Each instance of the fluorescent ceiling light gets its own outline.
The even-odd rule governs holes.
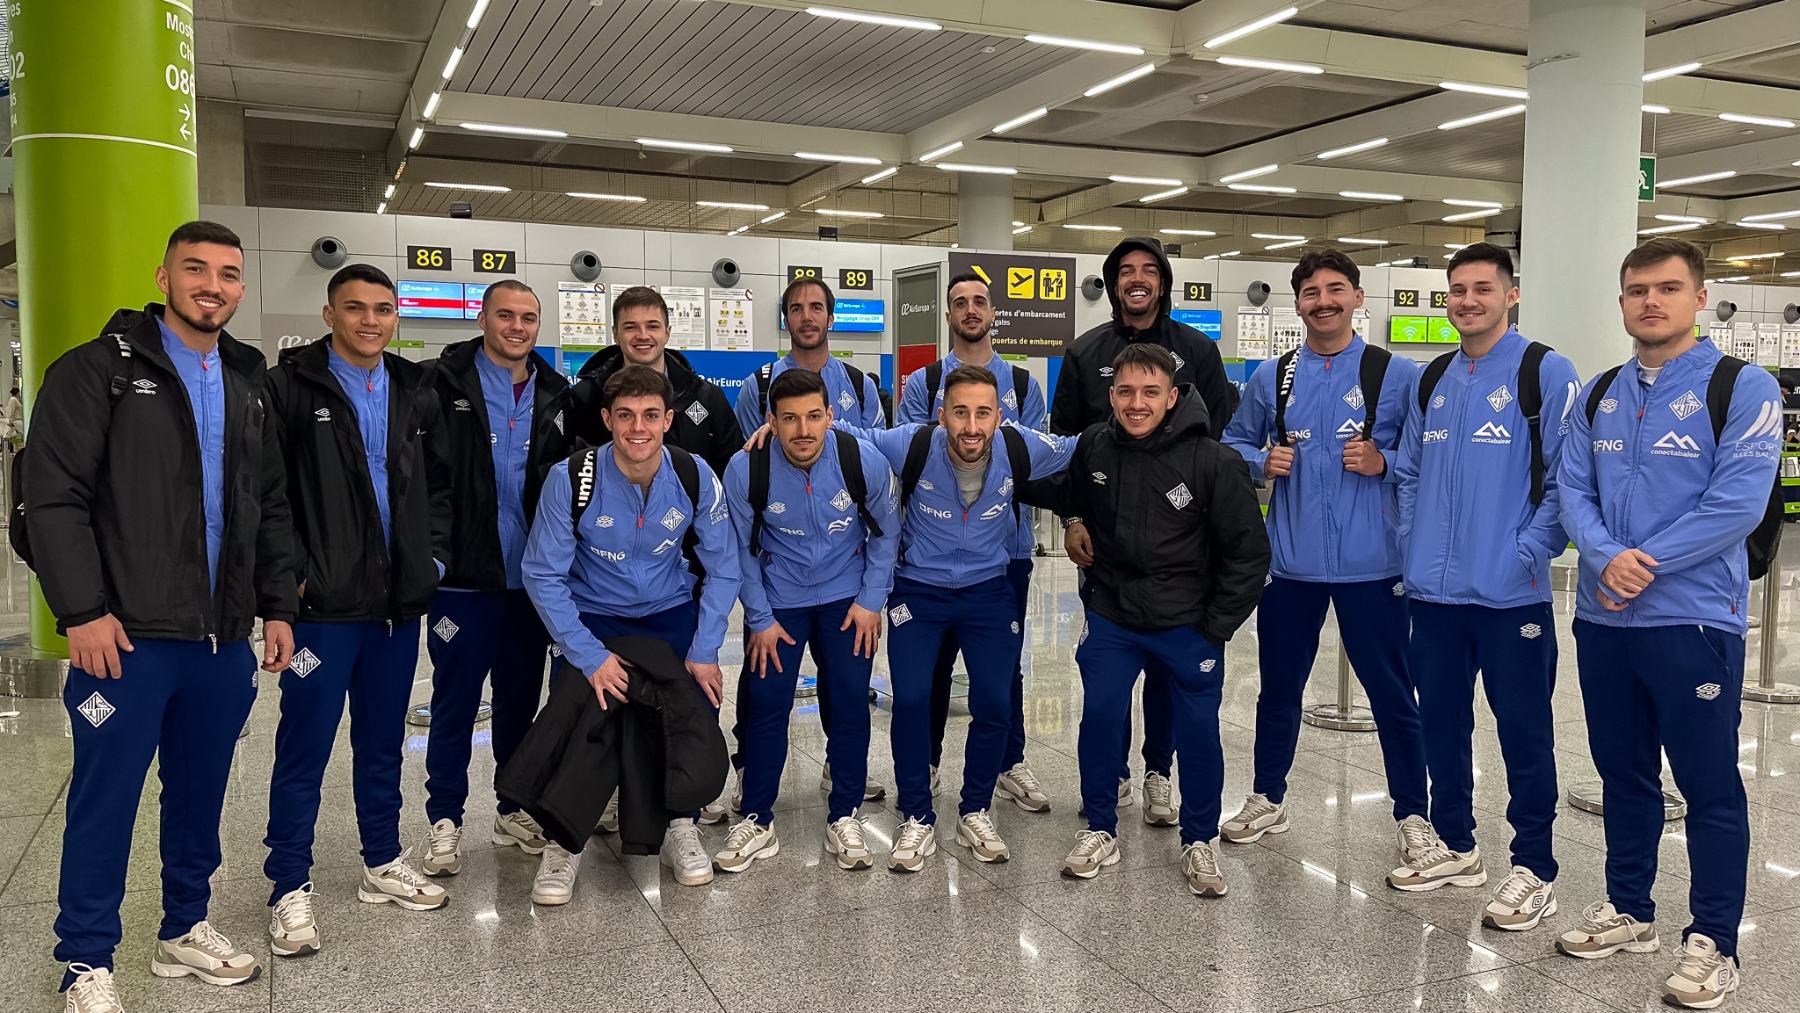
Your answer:
[[[1026,223],[1022,221],[1018,220],[1013,220],[1011,224],[1016,227],[1024,226]]]
[[[1278,194],[1293,194],[1298,192],[1296,188],[1287,186],[1240,183],[1227,184],[1229,189],[1241,191]]]
[[[385,214],[387,207],[387,202],[384,201],[379,204],[375,213],[379,215]]]
[[[1670,107],[1656,104],[1645,104],[1640,107],[1642,112],[1650,114],[1665,115],[1671,113]]]
[[[953,153],[962,149],[964,145],[960,140],[936,149],[919,156],[919,161],[928,163],[945,155]]]
[[[1361,191],[1340,191],[1340,196],[1347,198],[1374,201],[1403,201],[1407,199],[1403,195]]]
[[[1767,222],[1796,217],[1800,217],[1800,210],[1744,216],[1741,220],[1745,222]]]
[[[466,23],[466,28],[473,29],[477,27],[489,5],[490,0],[477,0]]]
[[[424,131],[422,127],[415,127],[407,145],[409,150],[416,149],[420,144],[424,135]]]
[[[424,182],[424,186],[432,188],[451,190],[463,190],[483,192],[504,193],[511,192],[511,188],[505,186],[485,184],[446,182]]]
[[[759,220],[759,224],[768,224],[781,219],[786,215],[786,211],[778,211]]]
[[[747,231],[749,227],[748,225],[735,228],[731,230],[726,234],[729,236],[737,236]]]
[[[430,119],[433,117],[441,99],[441,91],[434,91],[429,98],[422,113],[423,119]]]
[[[1336,241],[1344,243],[1348,243],[1366,245],[1377,245],[1382,246],[1389,245],[1389,241],[1381,239],[1358,237],[1338,237]]]
[[[665,149],[721,153],[731,153],[735,150],[727,145],[704,142],[697,142],[651,138],[637,138],[636,142],[645,147]]]
[[[897,166],[888,168],[861,179],[860,185],[870,185],[895,175],[899,170]]]
[[[1747,124],[1767,126],[1788,129],[1792,129],[1796,127],[1795,121],[1781,118],[1757,116],[1732,113],[1720,113],[1717,118],[1724,121]]]
[[[1181,186],[1162,191],[1140,198],[1138,202],[1146,204],[1153,203],[1185,194],[1190,190],[1187,186]]]
[[[1675,233],[1694,230],[1702,227],[1702,224],[1688,223],[1652,227],[1638,230],[1636,235],[1655,235]]]
[[[871,211],[816,208],[812,209],[815,213],[823,216],[871,219],[876,219],[886,217],[883,213]]]
[[[1299,12],[1298,8],[1290,6],[1245,24],[1207,40],[1203,48],[1214,49],[1296,16]]]
[[[1785,231],[1788,227],[1777,222],[1764,222],[1743,220],[1732,223],[1736,227],[1776,231]]]
[[[1215,59],[1219,64],[1243,68],[1262,69],[1274,71],[1315,75],[1324,73],[1324,68],[1316,65],[1265,59],[1230,56],[1220,56]]]
[[[1116,232],[1122,230],[1120,226],[1106,225],[1078,224],[1063,224],[1062,227],[1066,229],[1080,231],[1109,232]]]
[[[1642,75],[1642,82],[1647,83],[1690,73],[1701,68],[1702,63],[1695,61],[1662,68],[1648,72]]]
[[[1154,63],[1149,63],[1095,85],[1084,92],[1084,97],[1092,98],[1126,84],[1153,73],[1157,67]]]
[[[1114,183],[1171,186],[1182,186],[1182,181],[1178,179],[1124,175],[1113,175],[1108,178]]]
[[[1046,116],[1048,112],[1048,107],[1041,107],[1001,123],[992,128],[991,132],[995,134],[1003,134],[1011,130]]]
[[[1031,232],[1032,230],[1032,226],[1026,225],[1022,225],[1011,230],[1013,235],[1019,235]]]
[[[937,167],[945,171],[1006,175],[1017,175],[1018,169],[1011,167],[980,165],[956,163],[938,163]]]
[[[1443,246],[1450,251],[1459,251],[1466,248],[1472,244],[1465,244],[1447,243]]]
[[[695,202],[697,206],[719,209],[761,211],[770,211],[770,206],[758,203],[719,201],[707,201],[703,200]]]
[[[1495,208],[1486,208],[1473,211],[1460,213],[1446,216],[1440,220],[1448,222],[1458,222],[1484,218],[1499,213],[1501,209]]]
[[[1800,277],[1800,271],[1794,271],[1790,272],[1782,272],[1779,277],[1787,278]]]
[[[569,136],[565,131],[551,129],[486,123],[464,122],[459,125],[464,129],[476,132],[532,137],[565,138]]]
[[[1225,258],[1234,257],[1241,255],[1241,251],[1234,250],[1225,252],[1208,255],[1202,258],[1204,260],[1213,260]]]
[[[1299,240],[1304,241],[1307,237],[1293,235],[1279,234],[1253,233],[1251,238],[1270,241],[1286,241]]]
[[[444,80],[449,80],[453,75],[464,53],[463,48],[459,46],[454,48],[446,63],[441,75]]]
[[[1674,188],[1685,185],[1716,181],[1731,178],[1738,174],[1735,170],[1722,171],[1670,180],[1659,181],[1655,185],[1656,189]]]
[[[566,192],[566,196],[582,199],[603,201],[637,203],[646,202],[646,198],[640,196],[587,192]]]
[[[1277,163],[1263,166],[1230,174],[1219,178],[1219,183],[1228,184],[1276,172],[1280,167]]]
[[[881,14],[876,14],[819,7],[809,7],[805,10],[811,15],[839,20],[851,21],[893,27],[910,28],[928,31],[937,31],[943,27],[936,22],[920,19]]]
[[[1712,279],[1708,279],[1705,284],[1709,285],[1714,284],[1743,282],[1749,280],[1749,276],[1744,275]]]
[[[1264,251],[1275,251],[1292,248],[1304,245],[1308,241],[1304,239],[1284,242],[1269,245],[1264,247]]]
[[[1527,107],[1523,104],[1518,104],[1446,122],[1438,125],[1437,129],[1444,130],[1450,130],[1509,117],[1525,112]]]
[[[1193,237],[1212,237],[1218,234],[1210,230],[1188,229],[1166,228],[1159,230],[1162,234]]]
[[[881,159],[867,156],[809,152],[794,152],[794,157],[805,160],[866,165],[882,165]]]
[[[1468,199],[1445,199],[1441,202],[1447,205],[1463,207],[1501,209],[1504,205],[1498,202]]]
[[[1145,50],[1138,46],[1032,33],[1025,36],[1026,41],[1041,44],[1128,55],[1143,55]]]
[[[1455,81],[1442,81],[1439,86],[1447,90],[1505,98],[1524,100],[1528,99],[1528,92],[1523,89]]]
[[[1745,262],[1757,260],[1774,259],[1778,259],[1786,254],[1780,251],[1776,252],[1734,256],[1725,258],[1729,262]]]
[[[1665,214],[1658,214],[1653,216],[1656,220],[1666,222],[1679,223],[1707,224],[1712,220],[1702,217]]]
[[[386,186],[384,194],[384,200],[391,200],[396,190],[396,185],[391,183]]]
[[[1314,157],[1319,160],[1329,160],[1337,157],[1369,150],[1383,146],[1390,142],[1385,136],[1366,141],[1322,152]]]

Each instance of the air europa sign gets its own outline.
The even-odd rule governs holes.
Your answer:
[[[1075,259],[1007,253],[950,253],[949,269],[952,276],[964,272],[973,272],[987,279],[995,312],[994,350],[1003,354],[1022,354],[1039,357],[1060,356],[1075,336]]]

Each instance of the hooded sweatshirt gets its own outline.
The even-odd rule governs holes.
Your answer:
[[[744,438],[731,404],[717,386],[697,374],[683,354],[675,349],[664,349],[665,372],[675,390],[674,419],[665,441],[705,461],[715,474],[723,474],[732,456],[743,446]],[[604,445],[612,440],[602,417],[604,385],[608,379],[627,363],[620,347],[614,344],[592,357],[581,369],[570,395],[574,437],[592,446]]]

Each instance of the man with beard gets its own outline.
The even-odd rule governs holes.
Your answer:
[[[163,915],[152,957],[152,973],[233,986],[256,978],[260,963],[207,923],[211,876],[220,864],[219,826],[232,757],[257,691],[256,660],[247,644],[256,615],[264,620],[263,670],[281,672],[291,660],[296,602],[291,522],[279,447],[264,409],[264,359],[223,330],[245,295],[240,239],[223,225],[201,220],[175,229],[154,280],[169,302],[115,313],[100,336],[52,362],[36,395],[21,488],[30,559],[58,628],[68,636],[70,668],[63,694],[73,746],[55,927],[68,1009],[77,1013],[119,1013],[122,1009],[112,973],[134,825],[151,758],[159,761]]]
[[[1303,697],[1328,607],[1335,609],[1343,650],[1365,688],[1377,725],[1403,860],[1431,842],[1421,722],[1405,658],[1408,621],[1394,521],[1394,485],[1385,479],[1416,379],[1417,367],[1354,334],[1352,314],[1364,304],[1358,267],[1341,251],[1329,250],[1303,255],[1293,272],[1292,285],[1307,330],[1305,346],[1259,366],[1222,440],[1272,485],[1268,524],[1272,553],[1270,576],[1259,603],[1259,675],[1253,792],[1220,832],[1227,841],[1246,844],[1289,829],[1284,801],[1299,734]]]
[[[1237,405],[1237,392],[1225,376],[1222,359],[1214,343],[1199,331],[1171,319],[1173,269],[1159,241],[1134,236],[1119,243],[1104,261],[1103,274],[1113,311],[1112,319],[1080,336],[1065,353],[1051,410],[1051,431],[1074,435],[1111,418],[1112,361],[1128,345],[1146,342],[1166,348],[1175,362],[1174,389],[1188,389],[1200,398],[1209,418],[1208,434],[1222,435]],[[1172,688],[1158,672],[1147,672],[1144,685],[1145,823],[1172,828],[1177,818],[1170,775],[1174,754]],[[1094,561],[1084,548],[1091,543],[1079,516],[1064,518],[1067,552],[1077,566],[1089,567]],[[1132,799],[1129,758],[1132,735],[1128,717],[1122,734],[1119,805],[1129,805]]]
[[[540,301],[525,283],[510,279],[491,284],[483,294],[479,337],[450,345],[428,369],[439,402],[453,479],[452,559],[426,620],[433,670],[430,732],[426,760],[427,819],[432,823],[422,870],[433,877],[458,873],[472,735],[484,680],[492,680],[492,750],[496,769],[505,766],[533,720],[543,687],[548,635],[524,591],[521,562],[543,475],[552,464],[568,457],[568,381],[535,351],[541,322]],[[517,806],[501,801],[490,836],[492,842],[540,855],[546,842],[538,824]]]
[[[935,418],[943,398],[944,376],[967,364],[984,370],[995,376],[1002,420],[1037,431],[1046,430],[1046,408],[1041,386],[1024,368],[1003,362],[995,353],[992,342],[995,314],[987,282],[970,271],[949,279],[946,314],[952,339],[951,354],[908,376],[898,413],[900,423],[924,423]],[[1049,811],[1050,804],[1035,775],[1024,762],[1025,734],[1023,716],[1022,667],[1015,658],[1013,698],[1005,752],[996,792],[1029,812]],[[935,795],[951,698],[953,667],[960,648],[954,635],[947,635],[933,672],[931,708],[931,788]],[[1006,576],[1015,591],[1016,619],[1023,625],[1036,538],[1026,513],[1012,540]]]
[[[770,398],[773,379],[790,368],[803,368],[822,375],[826,383],[834,416],[860,428],[881,428],[886,425],[876,380],[842,359],[832,356],[829,335],[835,319],[835,297],[827,283],[814,277],[793,280],[785,289],[780,303],[790,347],[789,354],[746,377],[736,400],[736,416],[743,433],[750,433],[763,426],[772,410]]]

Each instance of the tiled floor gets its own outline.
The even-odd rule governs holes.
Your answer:
[[[155,780],[147,787],[125,909],[120,984],[130,1010],[426,1011],[478,1010],[745,1011],[852,1009],[1075,1010],[1593,1011],[1661,1009],[1655,987],[1672,962],[1668,953],[1580,963],[1555,956],[1550,938],[1602,892],[1601,820],[1564,807],[1557,822],[1562,910],[1549,927],[1521,935],[1484,931],[1478,918],[1485,891],[1395,894],[1381,880],[1393,861],[1393,828],[1374,736],[1304,728],[1291,788],[1292,833],[1223,851],[1231,896],[1208,902],[1190,896],[1177,873],[1177,834],[1144,826],[1137,808],[1122,814],[1123,861],[1089,883],[1060,879],[1057,864],[1078,828],[1074,753],[1081,694],[1071,655],[1082,622],[1072,566],[1043,560],[1032,585],[1026,713],[1030,760],[1052,795],[1054,811],[1033,816],[1003,804],[996,817],[1014,852],[1010,863],[982,866],[948,843],[920,876],[840,872],[822,850],[821,735],[812,706],[796,713],[781,809],[781,855],[704,889],[679,888],[652,858],[621,858],[605,839],[590,844],[570,906],[538,910],[527,900],[535,860],[489,846],[477,829],[447,910],[417,914],[355,901],[356,843],[345,737],[327,775],[316,871],[325,951],[302,961],[270,961],[264,936],[266,887],[260,869],[277,691],[262,693],[233,772],[212,921],[264,958],[269,973],[237,990],[150,977],[146,966],[158,915]],[[0,721],[0,1009],[57,1010],[51,934],[69,756],[66,719],[55,701],[0,701],[19,715]],[[1741,769],[1752,801],[1753,853],[1743,949],[1745,985],[1728,1009],[1769,1012],[1800,1010],[1800,772],[1800,708],[1745,707]],[[1226,699],[1227,814],[1248,788],[1258,631],[1252,625],[1230,645]],[[1560,601],[1559,762],[1564,783],[1592,777],[1563,595]],[[1505,859],[1504,772],[1485,710],[1477,734],[1479,836],[1492,864]],[[1684,923],[1687,862],[1680,823],[1668,825],[1658,894],[1666,940]],[[423,736],[406,742],[407,838],[423,836]],[[872,770],[892,786],[886,699],[876,711]],[[953,722],[941,812],[953,813],[964,724]],[[1336,638],[1329,630],[1310,697],[1323,699],[1334,687]],[[485,727],[477,731],[474,782],[484,786],[493,774]],[[896,817],[880,805],[869,807],[876,845],[890,843]],[[421,667],[414,698],[426,698],[428,671]],[[705,831],[710,848],[722,844],[723,828]]]

